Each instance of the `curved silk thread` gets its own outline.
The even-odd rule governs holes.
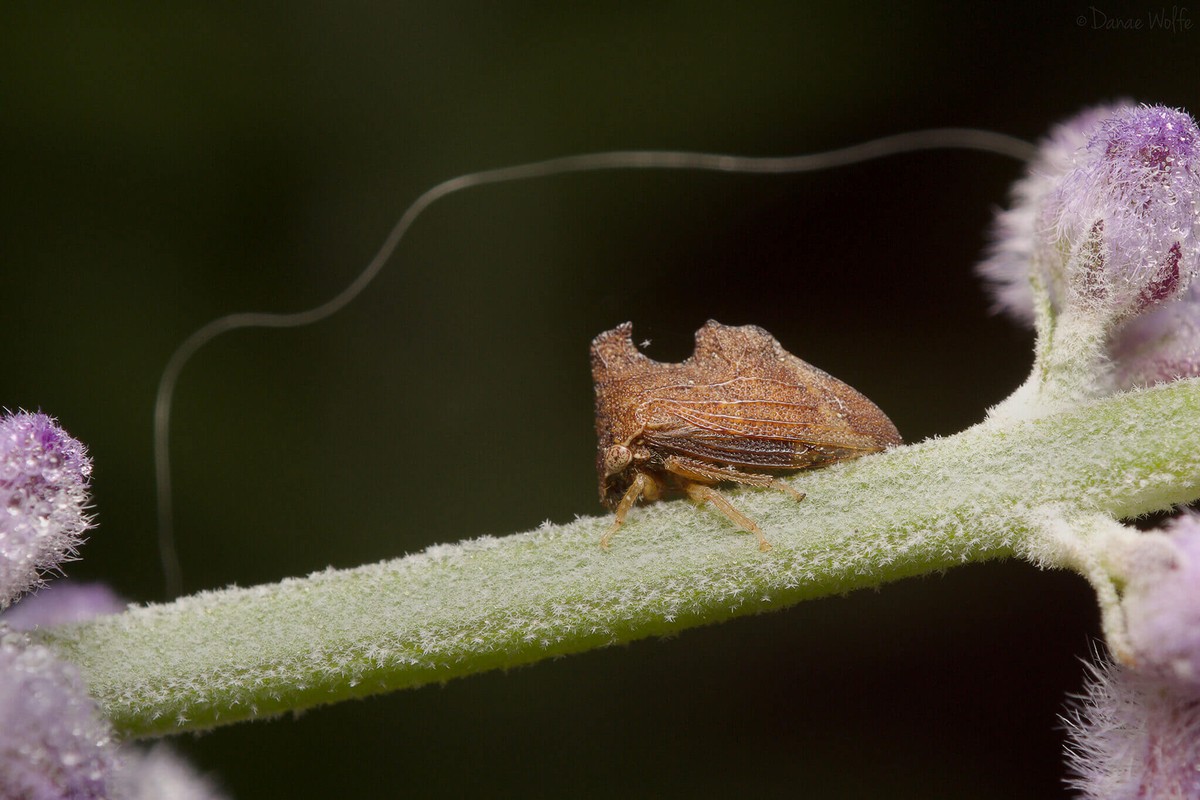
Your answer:
[[[421,194],[406,210],[389,233],[376,255],[347,287],[329,300],[308,310],[291,313],[251,312],[235,313],[211,321],[188,336],[170,356],[158,384],[154,410],[154,451],[159,550],[168,598],[178,596],[182,590],[182,572],[174,542],[169,453],[169,430],[173,395],[184,366],[199,349],[223,333],[244,328],[290,328],[312,324],[328,318],[352,302],[380,272],[418,216],[438,199],[471,187],[571,173],[631,169],[688,170],[742,174],[792,174],[847,165],[894,154],[935,149],[964,149],[992,153],[1028,162],[1036,151],[1032,144],[1006,134],[972,129],[944,128],[907,132],[821,153],[781,157],[753,157],[682,151],[612,151],[561,157],[461,175],[438,184]]]

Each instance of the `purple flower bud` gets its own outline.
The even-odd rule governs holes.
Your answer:
[[[1069,290],[1078,295],[1080,302],[1104,306],[1126,317],[1176,296],[1192,280],[1200,253],[1200,232],[1197,217],[1200,212],[1200,131],[1189,114],[1159,106],[1122,109],[1097,126],[1075,166],[1047,200],[1041,211],[1042,228],[1051,234],[1041,243],[1049,260],[1060,247],[1070,253],[1067,264]]]
[[[1153,546],[1141,547],[1127,566],[1127,584],[1123,601],[1128,635],[1139,672],[1155,676],[1162,681],[1175,683],[1200,697],[1200,517],[1186,515],[1173,520],[1163,535],[1145,541]]]
[[[100,749],[107,764],[100,770],[104,777],[91,784],[58,793],[65,784],[62,780],[53,781],[43,776],[58,757],[47,748],[35,750],[28,748],[11,756],[5,753],[5,730],[0,728],[0,797],[116,797],[122,800],[222,800],[225,796],[210,777],[197,773],[187,761],[175,754],[169,746],[160,743],[149,749],[126,743],[113,748],[107,745]],[[72,623],[122,611],[127,605],[111,589],[100,583],[75,585],[60,581],[32,595],[27,595],[0,616],[0,621],[15,631]],[[68,688],[48,686],[44,705],[48,719],[59,714],[65,722],[74,723],[78,715],[76,707],[81,704],[78,677],[73,666],[47,660],[48,649],[42,648],[38,658],[45,675],[58,671],[71,677]],[[5,682],[19,680],[19,673],[0,655],[0,727],[19,722],[13,718],[27,714],[26,710],[7,707]],[[30,649],[19,635],[9,633],[9,643],[18,649],[24,647],[24,659],[31,660]],[[21,785],[8,775],[29,775]],[[67,752],[63,756],[68,763],[78,762],[78,758]],[[101,721],[95,729],[106,736],[107,727]],[[40,794],[30,787],[51,786]]]
[[[981,271],[995,283],[1000,302],[1023,318],[1031,319],[1034,297],[1029,281],[1041,283],[1054,310],[1074,309],[1119,322],[1182,294],[1200,265],[1200,130],[1189,114],[1159,106],[1124,106],[1086,112],[1054,132],[1014,193],[1014,207],[997,220],[997,243]]]
[[[209,777],[197,773],[190,765],[165,744],[158,744],[148,749],[130,748],[123,753],[123,763],[115,778],[115,795],[123,800],[158,800],[165,797],[174,800],[219,800],[226,797]]]
[[[119,613],[127,606],[107,585],[99,583],[73,584],[69,581],[60,581],[33,594],[24,597],[0,616],[0,621],[8,624],[11,629],[26,631],[39,627],[47,627],[83,621],[98,616]]]
[[[1184,295],[1131,320],[1117,331],[1110,344],[1109,351],[1114,369],[1113,378],[1115,388],[1122,389],[1148,386],[1181,378],[1200,376],[1200,282],[1193,282]]]
[[[40,584],[42,573],[53,569],[73,556],[91,522],[85,511],[88,498],[87,489],[92,467],[82,444],[68,435],[52,418],[40,413],[19,412],[0,418],[0,608],[4,608],[23,592]]]
[[[996,298],[997,309],[1006,311],[1023,322],[1031,324],[1034,320],[1034,276],[1043,281],[1045,291],[1052,291],[1048,275],[1033,266],[1040,238],[1038,210],[1059,183],[1073,170],[1076,154],[1086,147],[1091,133],[1100,122],[1113,116],[1123,106],[1100,106],[1085,110],[1053,128],[1040,144],[1037,155],[1029,165],[1026,176],[1016,183],[1012,189],[1013,201],[1009,209],[999,212],[993,225],[992,242],[988,258],[979,266],[979,271],[988,282]]]
[[[25,634],[0,632],[0,797],[33,800],[54,800],[69,798],[101,800],[110,796],[108,789],[118,760],[110,726],[99,717],[76,667],[57,659],[49,648],[29,644]]]
[[[1099,666],[1088,665],[1093,674],[1068,719],[1068,759],[1075,776],[1070,782],[1087,800],[1119,800],[1141,798],[1200,798],[1200,694],[1182,690],[1135,669],[1104,662]]]

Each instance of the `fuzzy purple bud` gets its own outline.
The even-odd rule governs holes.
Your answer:
[[[40,413],[20,412],[0,418],[0,610],[22,593],[40,584],[42,575],[73,556],[91,522],[85,511],[88,499],[87,490],[92,467],[83,445],[68,435],[52,418]]]
[[[1067,249],[1070,254],[1067,264],[1069,288],[1081,303],[1099,305],[1124,318],[1179,295],[1196,270],[1200,247],[1197,217],[1200,212],[1200,131],[1189,114],[1159,106],[1122,109],[1097,126],[1075,166],[1046,201],[1041,212],[1041,227],[1052,235],[1041,244],[1048,249]]]
[[[1068,721],[1068,759],[1075,776],[1070,782],[1088,800],[1140,800],[1152,798],[1200,798],[1200,695],[1181,690],[1139,670],[1104,662],[1101,666],[1088,665],[1092,674]]]
[[[221,800],[226,797],[211,778],[197,773],[188,762],[177,755],[171,748],[164,744],[158,744],[148,749],[131,747],[123,753],[123,763],[115,778],[115,795],[123,800],[159,800],[164,797],[173,800]]]
[[[84,621],[98,616],[114,614],[123,611],[127,605],[107,586],[100,583],[74,584],[68,580],[56,582],[34,594],[28,595],[0,615],[0,621],[8,624],[11,629],[26,631],[41,627],[48,627]]]
[[[114,797],[123,800],[222,800],[226,797],[211,777],[202,775],[164,743],[146,749],[135,744],[109,745],[107,724],[83,717],[83,707],[87,705],[75,667],[53,660],[46,648],[30,648],[20,633],[8,633],[8,642],[22,651],[25,661],[36,659],[43,676],[59,676],[54,685],[46,684],[42,703],[46,719],[58,718],[105,744],[96,746],[101,763],[88,765],[86,774],[100,776],[90,783],[81,782],[71,765],[85,761],[64,748],[26,746],[18,752],[6,753],[5,726],[18,726],[33,716],[27,708],[13,707],[15,696],[7,697],[5,681],[20,681],[20,673],[0,655],[0,798]],[[0,615],[0,624],[7,624],[12,632],[79,622],[124,610],[127,604],[104,584],[74,584],[64,580],[26,597]],[[31,736],[27,723],[21,737]],[[46,778],[48,772],[67,777]]]
[[[1039,209],[1061,180],[1073,170],[1077,153],[1086,147],[1091,133],[1099,123],[1115,114],[1121,106],[1101,106],[1085,110],[1053,128],[1039,144],[1037,154],[1028,167],[1026,176],[1015,184],[1012,190],[1013,200],[1010,208],[999,213],[994,222],[989,256],[979,267],[979,271],[991,286],[998,310],[1004,310],[1025,323],[1032,324],[1035,316],[1034,279],[1042,283],[1042,291],[1055,292],[1049,272],[1034,266],[1039,244]]]
[[[1138,671],[1177,685],[1200,697],[1200,519],[1192,514],[1176,518],[1167,528],[1165,534],[1145,539],[1148,545],[1133,555],[1127,567],[1127,584],[1123,600],[1128,635]]]
[[[1071,308],[1119,322],[1181,295],[1200,266],[1200,129],[1187,113],[1158,106],[1124,106],[1090,111],[1056,129],[1014,193],[1014,208],[998,218],[996,245],[981,271],[996,285],[999,301],[1025,320],[1033,317],[1034,295],[1030,283],[1039,284],[1056,312]]]
[[[76,667],[56,658],[49,648],[30,644],[25,633],[0,633],[0,797],[43,800],[107,798],[117,759],[111,728],[99,716]]]
[[[1125,389],[1148,386],[1177,379],[1200,376],[1200,282],[1194,282],[1180,298],[1164,304],[1130,321],[1116,332],[1108,346],[1113,366],[1114,389]]]

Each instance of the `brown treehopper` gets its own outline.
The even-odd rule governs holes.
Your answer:
[[[613,525],[599,543],[605,549],[637,500],[655,501],[668,491],[682,492],[700,504],[711,502],[739,527],[755,534],[762,552],[771,548],[759,527],[712,487],[725,481],[784,490],[801,501],[804,496],[770,473],[815,468],[877,452],[902,443],[896,428],[882,411],[858,391],[785,351],[769,333],[754,325],[730,327],[711,320],[696,333],[694,355],[677,364],[655,362],[636,350],[630,322],[596,336],[591,346],[591,362],[596,394],[596,424],[599,443],[597,462],[601,502],[617,513]]]

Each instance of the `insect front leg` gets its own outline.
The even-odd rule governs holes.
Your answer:
[[[630,509],[647,490],[650,480],[645,473],[638,472],[630,486],[623,496],[615,511],[615,519],[611,528],[602,537],[600,541],[600,547],[606,551],[609,547],[609,543],[624,521],[625,517]]]
[[[760,551],[765,552],[769,551],[772,547],[757,524],[740,512],[722,495],[710,486],[698,483],[688,482],[685,486],[685,492],[696,502],[702,506],[705,502],[710,502],[729,518],[732,522],[756,536]]]

